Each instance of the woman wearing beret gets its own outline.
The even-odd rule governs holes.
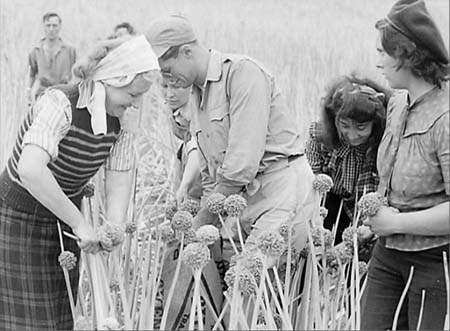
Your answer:
[[[77,85],[61,85],[48,89],[38,100],[23,122],[11,157],[0,178],[0,330],[62,330],[73,329],[73,321],[62,269],[58,262],[58,256],[61,251],[57,226],[59,220],[64,230],[73,232],[80,240],[64,239],[64,247],[79,256],[80,248],[89,253],[97,253],[100,248],[93,228],[79,211],[83,187],[105,162],[107,171],[105,187],[107,198],[107,220],[114,224],[124,223],[131,184],[129,172],[130,160],[117,158],[118,152],[127,142],[126,136],[121,130],[118,117],[122,116],[126,108],[137,102],[150,86],[148,71],[158,68],[157,61],[150,46],[144,36],[106,41],[83,63],[75,67],[74,73],[83,80]],[[78,271],[76,267],[68,273],[75,299],[78,285]]]
[[[313,122],[310,129],[310,135],[306,145],[306,155],[314,173],[326,173],[333,179],[333,186],[325,204],[329,214],[324,218],[324,227],[330,229],[337,225],[335,244],[342,242],[342,231],[351,224],[354,216],[355,202],[356,196],[361,197],[365,191],[370,192],[376,191],[379,181],[376,168],[376,158],[378,146],[384,131],[385,123],[386,108],[390,93],[372,80],[359,78],[352,76],[348,77],[344,76],[335,80],[329,87],[322,101],[321,118],[320,122]],[[338,221],[337,218],[340,207],[342,200],[342,210]]]
[[[386,18],[375,23],[379,33],[377,44],[379,55],[378,66],[392,88],[398,90],[389,101],[386,129],[379,148],[377,165],[380,178],[379,192],[386,195],[389,205],[380,209],[376,215],[367,219],[366,223],[380,238],[374,250],[369,269],[367,286],[363,298],[361,316],[361,329],[371,330],[398,329],[443,329],[447,306],[443,253],[449,251],[449,91],[448,84],[449,66],[448,54],[439,31],[429,14],[423,1],[401,0],[394,5]],[[410,277],[409,289],[394,326],[395,311]]]

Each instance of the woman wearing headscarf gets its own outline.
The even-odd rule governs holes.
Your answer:
[[[444,267],[444,255],[448,260],[450,227],[449,220],[449,90],[448,86],[449,72],[449,56],[439,30],[422,0],[399,0],[393,7],[386,18],[376,22],[376,28],[380,31],[376,46],[379,53],[378,66],[392,88],[397,90],[389,102],[386,129],[379,148],[377,166],[380,177],[379,192],[387,197],[389,206],[381,207],[375,216],[369,218],[364,222],[380,237],[373,252],[368,274],[368,281],[362,304],[361,317],[361,329],[370,330],[401,329],[419,329],[434,330],[443,329],[447,308],[446,286]],[[406,287],[407,291],[402,304],[400,299]],[[402,306],[396,317],[396,308]]]
[[[121,149],[132,150],[126,146],[130,141],[122,130],[118,119],[126,109],[138,101],[150,87],[149,72],[158,69],[158,63],[149,44],[143,36],[105,41],[82,63],[75,66],[74,73],[82,79],[81,84],[56,86],[47,90],[38,100],[23,122],[12,154],[0,179],[0,330],[60,330],[73,328],[73,321],[63,272],[58,262],[58,256],[61,251],[57,223],[61,223],[62,229],[79,237],[78,242],[64,237],[64,246],[78,257],[81,249],[88,253],[97,253],[101,248],[93,228],[79,210],[84,186],[104,163],[107,170],[105,187],[107,207],[106,218],[109,223],[119,225],[124,223],[131,184],[130,158],[118,157]],[[69,272],[72,291],[76,298],[78,276],[78,266]]]

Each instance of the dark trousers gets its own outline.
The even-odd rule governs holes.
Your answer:
[[[421,307],[422,289],[426,291],[420,330],[443,330],[445,317],[447,307],[446,290],[442,252],[446,251],[448,256],[449,249],[448,245],[417,252],[405,252],[386,248],[379,240],[375,247],[369,267],[368,282],[361,302],[361,330],[382,330],[391,329],[396,309],[410,273],[410,266],[415,266],[412,281],[402,306],[397,325],[397,330],[416,330]]]
[[[325,206],[328,210],[328,214],[324,221],[324,228],[331,230],[337,221],[337,217],[339,210],[341,199],[341,197],[333,193],[329,192],[326,199]],[[335,245],[339,244],[342,240],[342,234],[345,229],[351,224],[352,220],[348,216],[343,208],[340,215],[339,222],[336,233]]]

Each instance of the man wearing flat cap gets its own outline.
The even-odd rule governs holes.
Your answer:
[[[378,21],[375,26],[379,31],[377,47],[379,54],[377,65],[389,84],[395,91],[389,101],[386,128],[378,149],[377,168],[380,179],[378,191],[386,197],[388,206],[382,206],[375,215],[367,218],[363,221],[379,238],[373,250],[366,286],[361,304],[361,330],[436,330],[449,329],[445,325],[448,301],[445,282],[444,259],[448,261],[450,232],[449,213],[450,178],[449,77],[449,56],[439,30],[430,15],[423,0],[400,0],[394,4],[387,17]],[[400,311],[396,311],[403,295],[404,299]]]
[[[308,222],[318,211],[318,197],[312,186],[314,176],[304,154],[304,149],[294,114],[287,107],[274,78],[262,65],[247,56],[223,53],[205,48],[198,41],[191,25],[185,17],[171,16],[153,22],[147,34],[148,39],[157,55],[163,73],[173,76],[182,87],[193,85],[193,100],[198,109],[194,112],[191,127],[201,155],[201,169],[205,199],[213,193],[220,193],[225,195],[240,194],[246,199],[248,205],[241,218],[241,225],[248,249],[254,249],[257,235],[265,230],[278,231],[282,224],[290,222],[294,228],[293,245],[300,250],[305,246]],[[216,217],[203,206],[194,221],[194,227],[217,222]],[[224,250],[224,259],[230,259],[228,255]],[[239,242],[236,235],[235,242]]]

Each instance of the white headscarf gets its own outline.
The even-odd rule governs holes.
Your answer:
[[[94,69],[94,74],[90,77],[82,81],[79,85],[79,97],[76,108],[87,108],[91,115],[91,125],[94,134],[105,134],[107,130],[105,101],[106,95],[104,84],[110,85],[116,87],[122,87],[131,83],[138,74],[154,70],[159,70],[158,60],[145,37],[141,35],[124,42],[116,48],[112,50],[98,63]]]

